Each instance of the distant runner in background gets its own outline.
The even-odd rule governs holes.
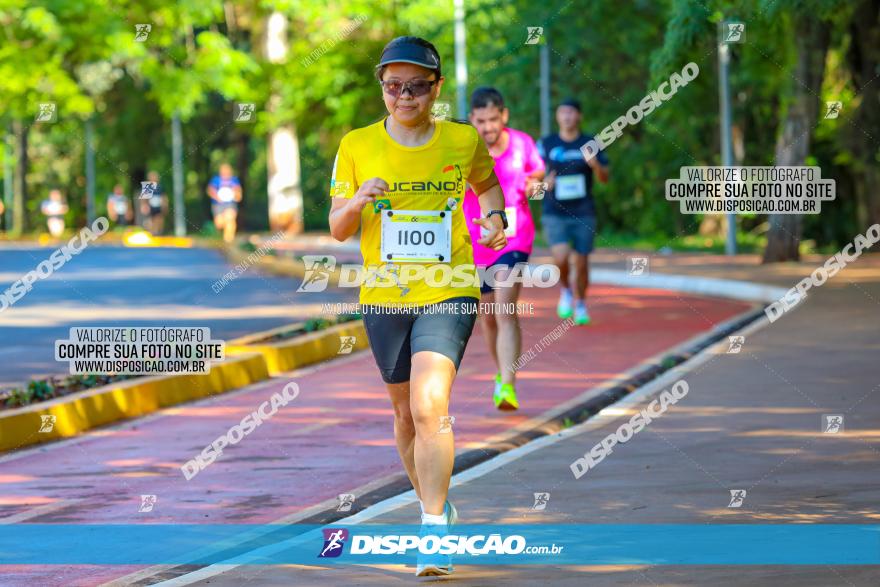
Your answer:
[[[470,220],[481,216],[480,202],[470,188],[462,204],[473,245],[475,265],[493,268],[486,273],[498,282],[506,281],[517,264],[525,265],[532,251],[535,229],[528,202],[530,193],[543,177],[545,167],[532,138],[523,132],[507,127],[509,112],[499,91],[489,87],[476,89],[472,95],[470,120],[485,143],[495,162],[495,171],[505,196],[505,210],[509,226],[505,231],[508,245],[499,251],[480,245],[481,227]],[[521,350],[521,330],[517,314],[501,310],[517,303],[522,284],[516,283],[508,287],[493,288],[490,282],[481,285],[481,302],[494,304],[499,310],[480,315],[482,329],[496,368],[493,399],[497,409],[515,411],[519,406],[515,390],[515,376],[514,365]]]
[[[593,175],[602,183],[608,182],[608,157],[603,150],[587,162],[580,148],[594,137],[581,133],[581,106],[577,100],[567,99],[559,105],[556,112],[559,133],[542,138],[537,145],[547,167],[547,191],[543,201],[542,225],[555,262],[559,269],[561,291],[557,309],[559,317],[564,319],[574,316],[574,324],[585,325],[591,321],[585,302],[589,281],[589,255],[592,251],[597,226],[595,205],[592,193]]]
[[[144,219],[145,227],[151,234],[160,235],[164,230],[164,222],[168,207],[168,200],[164,192],[163,186],[159,182],[159,177],[158,173],[154,171],[150,171],[147,175],[147,181],[152,183],[152,187],[149,194],[142,194],[141,205],[141,213]]]
[[[57,189],[52,189],[47,197],[41,204],[41,211],[47,218],[47,226],[51,236],[57,238],[61,236],[65,229],[65,224],[64,215],[68,212],[68,207],[64,200],[61,191]]]
[[[128,198],[125,194],[121,184],[116,184],[112,193],[108,196],[107,205],[107,211],[109,219],[118,226],[125,226],[131,223],[133,219],[133,211]]]
[[[226,243],[233,242],[237,228],[237,216],[238,204],[242,198],[242,189],[239,179],[233,175],[232,167],[224,162],[219,169],[219,174],[213,178],[208,185],[207,192],[212,200],[212,209],[215,227],[223,232],[223,238]]]

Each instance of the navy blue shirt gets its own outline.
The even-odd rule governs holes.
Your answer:
[[[580,148],[594,138],[592,135],[582,134],[572,142],[563,141],[557,133],[543,138],[537,143],[538,151],[545,163],[547,176],[554,171],[556,172],[554,189],[546,191],[543,201],[543,214],[566,217],[577,216],[595,216],[595,206],[592,195],[593,171],[587,163]],[[605,152],[600,150],[596,157],[602,165],[608,165],[608,158]]]

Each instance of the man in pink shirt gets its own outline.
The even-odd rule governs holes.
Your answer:
[[[515,391],[515,363],[521,351],[521,333],[517,313],[504,310],[516,306],[521,286],[520,282],[507,286],[494,286],[489,277],[494,274],[494,282],[505,282],[518,263],[526,263],[532,250],[535,228],[528,204],[530,195],[543,177],[545,167],[532,138],[522,132],[506,127],[509,115],[501,94],[496,89],[485,87],[476,89],[472,95],[470,120],[486,144],[495,161],[495,171],[505,196],[505,211],[508,223],[506,231],[508,245],[499,252],[479,245],[477,241],[481,238],[480,226],[473,223],[473,219],[485,216],[478,199],[471,189],[467,191],[462,207],[472,239],[475,265],[491,268],[481,289],[483,303],[494,302],[498,312],[482,313],[480,319],[482,330],[497,369],[493,399],[498,410],[518,410],[518,402]]]

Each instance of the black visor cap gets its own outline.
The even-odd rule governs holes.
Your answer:
[[[405,42],[391,44],[384,50],[379,62],[377,68],[393,63],[412,63],[432,70],[436,70],[440,69],[440,60],[436,52],[427,47],[418,44]]]

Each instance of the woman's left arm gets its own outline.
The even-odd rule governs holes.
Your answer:
[[[473,223],[484,228],[488,232],[478,240],[479,244],[497,251],[506,247],[507,241],[501,217],[497,213],[486,219],[486,214],[493,210],[505,210],[505,197],[494,169],[495,163],[479,135],[472,129],[473,133],[474,147],[471,170],[467,179],[473,190],[478,196],[482,214],[482,218],[472,219]]]
[[[481,218],[471,219],[473,223],[485,228],[490,232],[478,240],[479,244],[497,251],[503,249],[507,243],[507,239],[504,233],[503,221],[499,215],[495,214],[488,218],[484,217],[490,210],[504,210],[505,199],[500,184],[495,183],[490,187],[478,195],[481,209],[483,215]]]

